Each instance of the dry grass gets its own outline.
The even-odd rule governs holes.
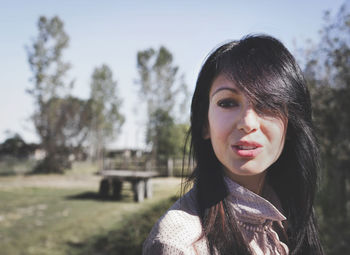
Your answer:
[[[118,231],[122,231],[123,225],[132,215],[153,212],[152,209],[180,192],[180,178],[154,178],[154,198],[146,200],[142,203],[134,203],[130,184],[124,185],[121,201],[103,200],[97,194],[100,178],[89,171],[74,170],[65,175],[12,176],[6,177],[0,177],[0,240],[1,254],[79,254],[83,250],[89,253],[86,247],[94,240],[98,240],[109,233],[113,233],[117,236]],[[142,229],[147,232],[149,226]],[[119,244],[114,244],[115,249]],[[95,249],[94,244],[90,249]],[[157,213],[163,213],[157,209]],[[144,218],[139,215],[139,219]],[[154,222],[149,222],[152,226]]]

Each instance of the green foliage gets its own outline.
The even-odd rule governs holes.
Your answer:
[[[152,143],[152,149],[156,156],[157,161],[160,163],[166,163],[169,157],[181,157],[184,148],[185,138],[188,127],[188,125],[184,124],[176,124],[173,119],[168,112],[162,109],[158,109],[151,114],[148,125],[147,130],[147,143]]]
[[[54,109],[62,103],[57,97],[67,88],[63,78],[70,66],[62,61],[62,53],[64,49],[68,47],[69,38],[63,28],[63,22],[57,17],[49,19],[43,16],[39,18],[38,27],[39,32],[31,47],[27,47],[28,59],[30,67],[33,73],[33,78],[34,88],[28,90],[35,100],[36,108],[33,118],[34,124],[41,141],[43,147],[47,154],[44,160],[38,168],[39,171],[45,171],[62,172],[63,167],[61,161],[66,166],[66,160],[60,161],[66,157],[65,149],[61,145],[58,154],[55,142],[56,137],[53,132],[57,130],[55,124],[60,121],[61,114],[57,115]],[[56,101],[51,99],[56,97]],[[64,151],[64,155],[60,154]]]
[[[55,97],[67,91],[72,86],[71,82],[68,87],[64,80],[66,73],[70,68],[70,64],[62,60],[63,51],[68,47],[69,37],[64,30],[64,23],[56,16],[51,19],[41,16],[38,22],[38,36],[32,43],[31,47],[27,47],[28,61],[33,74],[32,81],[34,84],[34,88],[27,90],[34,98],[40,108],[41,104],[47,102],[51,97]]]
[[[178,75],[179,68],[173,64],[173,56],[165,47],[161,46],[158,51],[151,48],[138,52],[137,57],[137,67],[140,78],[139,82],[140,88],[140,97],[147,103],[148,119],[146,141],[148,145],[152,146],[152,154],[154,159],[163,161],[170,157],[177,157],[181,155],[184,142],[186,124],[179,124],[188,122],[187,116],[184,111],[188,101],[188,92],[187,87],[183,80],[183,76]]]
[[[45,150],[46,155],[43,161],[36,167],[35,172],[48,173],[62,173],[65,169],[70,167],[69,155],[74,153],[81,148],[81,146],[87,136],[91,117],[91,107],[90,102],[79,99],[70,95],[70,91],[73,86],[73,82],[66,82],[65,79],[67,72],[70,68],[70,64],[63,61],[62,56],[63,52],[68,46],[69,38],[65,31],[63,22],[56,16],[50,19],[43,16],[39,18],[38,27],[38,36],[33,42],[31,47],[27,47],[28,61],[33,74],[32,81],[35,86],[27,91],[33,98],[35,102],[35,111],[32,117],[36,131],[41,141],[41,147]]]
[[[145,101],[146,99],[149,115],[158,108],[161,108],[166,111],[170,111],[175,104],[176,94],[178,93],[177,88],[175,83],[177,78],[178,67],[173,65],[173,55],[164,47],[162,45],[158,51],[151,48],[137,53],[137,67],[140,77],[140,95]]]
[[[100,67],[94,69],[91,80],[91,90],[90,97],[92,106],[91,137],[92,145],[94,148],[96,158],[100,155],[108,140],[116,137],[120,131],[120,129],[124,122],[124,116],[120,113],[121,99],[117,95],[117,82],[113,78],[112,70],[107,65],[103,65]]]
[[[322,30],[322,40],[318,46],[309,57],[305,70],[305,76],[309,83],[313,106],[313,115],[318,134],[322,160],[322,166],[321,185],[318,200],[318,213],[320,217],[320,222],[322,238],[324,242],[327,254],[344,254],[350,250],[350,234],[349,230],[350,220],[350,213],[349,209],[350,201],[350,133],[348,128],[350,124],[350,19],[350,13],[346,4],[341,7],[336,17],[332,18],[328,12],[325,17],[326,23]]]
[[[11,156],[15,157],[20,158],[28,157],[30,153],[34,151],[34,150],[37,146],[34,144],[27,144],[22,138],[19,134],[14,134],[13,136],[8,138],[1,144],[0,145],[0,156]]]
[[[90,121],[92,117],[91,106],[89,101],[82,100],[75,97],[70,96],[66,98],[52,98],[47,102],[44,105],[40,113],[35,115],[34,119],[38,133],[42,140],[42,145],[46,152],[46,156],[40,164],[36,167],[35,172],[46,173],[62,173],[65,168],[70,168],[69,155],[79,151],[89,132]]]

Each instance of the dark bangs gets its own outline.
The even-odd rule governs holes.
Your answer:
[[[283,117],[287,117],[288,110],[293,107],[292,105],[299,101],[296,87],[302,78],[293,57],[281,43],[277,40],[267,36],[263,36],[251,38],[248,36],[239,41],[234,41],[217,49],[216,58],[212,60],[216,63],[215,69],[216,76],[222,73],[226,75],[228,79],[232,80],[236,85],[250,100],[259,114],[269,115]]]

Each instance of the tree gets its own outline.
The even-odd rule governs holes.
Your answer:
[[[42,138],[42,145],[46,152],[46,156],[42,162],[37,166],[36,170],[37,172],[56,173],[62,173],[67,168],[71,167],[69,156],[81,151],[83,143],[86,139],[89,132],[89,127],[92,116],[90,101],[83,100],[72,96],[69,96],[65,98],[53,97],[46,103],[40,115],[35,115],[34,118],[35,124],[40,137]]]
[[[326,24],[321,31],[322,38],[318,46],[309,57],[305,69],[305,74],[306,78],[309,82],[313,105],[313,115],[318,132],[319,142],[323,161],[322,164],[322,180],[318,203],[320,207],[321,223],[321,233],[325,233],[323,237],[327,250],[327,254],[344,254],[349,250],[350,226],[349,216],[350,212],[348,206],[350,202],[349,196],[350,186],[350,133],[348,128],[350,123],[350,15],[348,7],[345,3],[340,9],[336,17],[332,18],[328,11],[325,15]]]
[[[91,141],[94,148],[94,158],[101,159],[103,151],[108,141],[117,136],[124,122],[124,117],[119,110],[122,102],[120,98],[118,98],[117,83],[113,78],[112,70],[106,65],[102,65],[101,67],[97,68],[93,71],[90,88],[91,88],[90,97],[92,106],[91,137]]]
[[[27,90],[33,96],[37,105],[38,111],[42,108],[42,104],[44,104],[53,97],[66,94],[73,85],[72,81],[68,85],[64,80],[67,72],[70,68],[70,64],[62,61],[62,51],[68,47],[69,38],[65,31],[63,22],[56,16],[51,19],[42,16],[39,18],[38,27],[39,33],[37,38],[33,42],[32,46],[27,48],[28,59],[31,70],[33,74],[32,82],[34,83],[34,88]]]
[[[0,156],[5,156],[3,155],[12,156],[18,158],[23,158],[28,156],[31,151],[30,150],[33,146],[29,144],[26,144],[26,143],[19,134],[15,133],[10,137],[5,140],[1,145],[0,143]]]
[[[49,172],[62,173],[65,168],[71,166],[68,157],[74,149],[80,146],[86,137],[89,121],[86,121],[91,117],[89,103],[69,95],[74,82],[66,82],[66,75],[71,65],[63,61],[62,56],[63,52],[68,46],[69,37],[64,30],[64,23],[56,16],[50,19],[40,16],[38,24],[39,34],[30,47],[27,47],[28,60],[33,76],[31,80],[35,86],[27,91],[34,98],[35,104],[35,111],[32,117],[36,131],[40,138],[42,147],[46,153],[45,159],[37,166],[36,170],[40,172]]]
[[[174,120],[166,110],[158,109],[151,114],[149,121],[149,127],[148,125],[146,140],[147,138],[147,143],[151,143],[155,142],[157,153],[157,160],[164,164],[166,163],[168,158],[173,157],[181,157],[183,150],[186,132],[189,126],[185,124],[176,124]]]
[[[183,76],[178,74],[179,67],[173,64],[173,56],[165,47],[161,46],[158,51],[151,48],[138,52],[137,57],[137,67],[140,79],[138,83],[140,86],[139,92],[142,99],[147,105],[148,121],[146,143],[152,147],[152,154],[154,159],[158,159],[176,155],[175,151],[179,151],[180,147],[182,148],[183,143],[174,142],[174,137],[178,131],[183,129],[176,129],[176,113],[179,119],[187,121],[187,117],[183,118],[185,116],[184,109],[187,105],[189,95]]]

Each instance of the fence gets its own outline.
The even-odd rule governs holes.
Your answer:
[[[182,170],[184,165],[184,175],[191,171],[187,171],[188,167],[188,162],[187,158],[183,163],[183,158],[170,158],[163,160],[159,160],[157,161],[148,157],[132,158],[118,157],[113,158],[105,158],[104,160],[103,169],[107,170],[110,169],[123,170],[146,171],[154,171],[158,172],[160,176],[175,176],[177,177],[182,176]]]

